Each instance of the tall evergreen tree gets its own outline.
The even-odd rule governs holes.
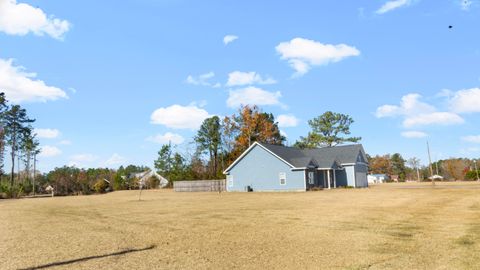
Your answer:
[[[4,116],[5,125],[4,127],[6,140],[7,144],[11,147],[11,186],[13,189],[14,179],[14,173],[15,159],[20,148],[20,144],[23,139],[32,129],[31,125],[35,120],[28,117],[26,110],[19,105],[13,105],[10,109],[5,112],[5,118]]]
[[[299,141],[295,142],[295,146],[302,148],[314,148],[324,146],[330,147],[347,142],[357,142],[361,140],[361,137],[344,137],[341,135],[351,135],[350,127],[354,120],[348,115],[328,111],[320,116],[308,121],[312,131],[308,133],[307,137],[301,137]]]
[[[8,108],[7,102],[8,102],[4,93],[2,93],[4,92],[0,93],[0,180],[4,173],[4,166],[5,146],[5,114]]]
[[[25,170],[27,178],[30,179],[31,175],[32,163],[32,161],[35,162],[34,158],[35,160],[36,155],[40,153],[39,144],[38,138],[37,140],[36,138],[36,134],[32,134],[32,130],[30,129],[31,130],[26,130],[26,131],[22,139],[21,146],[21,151],[23,154],[23,161],[25,166]]]
[[[217,176],[218,172],[219,158],[219,152],[221,151],[222,143],[222,128],[220,119],[217,115],[204,120],[194,139],[197,145],[197,151],[201,153],[208,152],[209,158],[210,176],[213,177]]]

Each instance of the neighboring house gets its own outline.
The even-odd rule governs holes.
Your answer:
[[[227,177],[227,191],[304,191],[314,188],[333,188],[341,186],[362,187],[368,187],[367,174],[368,166],[364,149],[360,144],[312,149],[304,149],[259,143],[255,142],[236,160],[223,172]]]
[[[147,183],[147,182],[151,177],[155,177],[160,180],[159,181],[159,188],[163,188],[168,185],[169,181],[165,178],[156,172],[152,170],[146,170],[148,171],[137,173],[133,173],[128,177],[130,178],[134,178],[138,179],[139,184],[142,188],[146,187]]]
[[[369,185],[370,184],[381,183],[385,183],[389,179],[388,175],[384,174],[372,174],[367,176]]]

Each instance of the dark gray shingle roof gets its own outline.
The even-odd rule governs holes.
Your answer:
[[[289,147],[259,143],[264,147],[290,164],[297,168],[309,167],[309,166],[321,168],[332,168],[341,164],[356,163],[360,153],[364,156],[364,151],[361,144],[345,145],[333,147],[328,147],[312,149],[301,149],[293,147]]]

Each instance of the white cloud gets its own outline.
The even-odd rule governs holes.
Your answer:
[[[275,92],[271,92],[255,87],[251,86],[249,87],[236,90],[229,90],[229,96],[227,100],[227,106],[231,108],[236,108],[242,105],[256,105],[260,106],[265,105],[277,105],[284,106],[280,103],[279,98],[281,97],[281,93],[279,91]]]
[[[461,90],[454,92],[450,92],[451,94],[449,98],[450,105],[450,109],[455,112],[460,113],[467,113],[480,112],[480,88],[472,88],[470,89]]]
[[[412,0],[392,0],[394,1],[389,1],[387,2],[379,8],[376,12],[378,14],[383,14],[401,7],[410,5],[412,2]]]
[[[69,166],[84,167],[86,167],[86,164],[88,164],[98,160],[98,156],[91,154],[75,154],[77,155],[72,155],[70,158]]]
[[[406,132],[402,132],[401,135],[406,138],[424,138],[428,136],[428,134],[424,132],[418,131],[404,131]]]
[[[207,100],[200,100],[198,101],[194,101],[189,104],[189,106],[196,106],[201,108],[205,107],[208,103]]]
[[[480,147],[470,147],[468,148],[459,150],[460,154],[464,155],[475,154],[478,152],[480,152]]]
[[[185,140],[181,135],[169,132],[168,132],[164,134],[156,134],[158,135],[148,137],[146,140],[152,142],[160,144],[166,144],[170,143],[175,144],[180,144],[184,142]]]
[[[210,117],[209,113],[205,110],[196,106],[188,105],[190,106],[173,105],[168,107],[158,109],[153,112],[151,116],[151,123],[163,125],[170,128],[179,129],[190,129],[194,130],[198,128],[202,123],[204,119]]]
[[[460,0],[461,9],[465,11],[469,11],[473,3],[473,1],[469,0]]]
[[[401,99],[400,106],[394,105],[384,105],[378,108],[377,107],[376,116],[379,118],[385,117],[389,117],[401,115],[410,116],[421,114],[425,114],[435,112],[435,108],[429,104],[419,101],[421,95],[414,93],[405,95]]]
[[[60,98],[68,98],[67,94],[62,89],[46,85],[43,81],[35,79],[37,74],[33,73],[29,73],[25,72],[25,68],[21,66],[15,66],[12,59],[5,60],[0,58],[0,88],[6,95],[9,100],[15,103],[30,102],[45,102],[51,100],[56,100]]]
[[[335,45],[329,44],[325,44],[312,40],[301,38],[295,38],[287,42],[282,42],[276,46],[276,51],[281,55],[281,59],[287,60],[291,66],[296,72],[293,76],[300,76],[308,72],[311,66],[328,65],[326,64],[338,62],[348,57],[360,55],[360,51],[355,48],[345,44],[339,44]]]
[[[407,128],[425,125],[451,125],[464,123],[463,118],[456,114],[451,112],[438,112],[435,107],[426,103],[420,101],[421,95],[414,93],[403,96],[399,106],[395,105],[384,105],[377,108],[376,117],[380,118],[402,116],[404,117],[403,126]]]
[[[279,127],[295,127],[298,125],[299,121],[295,116],[291,115],[279,115],[277,118],[278,123]]]
[[[466,142],[475,143],[480,143],[480,135],[469,135],[471,136],[466,136],[462,137],[462,140]]]
[[[67,140],[63,140],[58,143],[61,145],[71,145],[71,141]]]
[[[42,36],[46,34],[56,39],[63,39],[64,35],[70,28],[70,23],[66,20],[56,18],[52,15],[48,15],[42,10],[25,3],[19,3],[15,0],[0,0],[0,31],[10,35],[18,35],[22,36],[31,32],[38,36]]]
[[[57,138],[60,134],[59,130],[55,129],[35,129],[34,133],[35,132],[37,134],[38,138],[52,139]]]
[[[116,153],[115,153],[108,159],[103,163],[107,166],[107,167],[119,165],[124,165],[126,162],[127,164],[127,159],[124,157]]]
[[[226,35],[225,37],[224,35],[223,42],[226,45],[236,40],[237,38],[238,40],[238,36],[234,35]]]
[[[39,155],[39,157],[43,157],[47,158],[50,157],[54,157],[62,154],[62,151],[58,148],[54,146],[51,146],[48,145],[41,147],[41,151]]]
[[[98,158],[98,156],[91,154],[77,154],[72,156],[69,158],[73,161],[86,162],[92,162],[97,160]]]
[[[186,80],[187,83],[195,85],[211,85],[207,81],[215,76],[215,73],[213,72],[207,72],[209,73],[202,74],[197,76],[189,75]]]
[[[463,124],[465,120],[458,115],[454,113],[448,112],[433,112],[435,113],[423,114],[409,117],[404,120],[403,125],[408,128],[416,126],[435,125],[448,125]]]
[[[236,71],[229,73],[228,77],[227,86],[239,86],[243,85],[262,84],[275,84],[276,82],[273,78],[269,77],[265,78],[265,79],[259,74],[255,72],[247,72]]]

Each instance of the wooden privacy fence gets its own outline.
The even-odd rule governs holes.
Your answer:
[[[226,189],[226,181],[224,180],[198,180],[194,181],[176,181],[173,183],[174,191],[177,192],[218,192],[225,191]]]

